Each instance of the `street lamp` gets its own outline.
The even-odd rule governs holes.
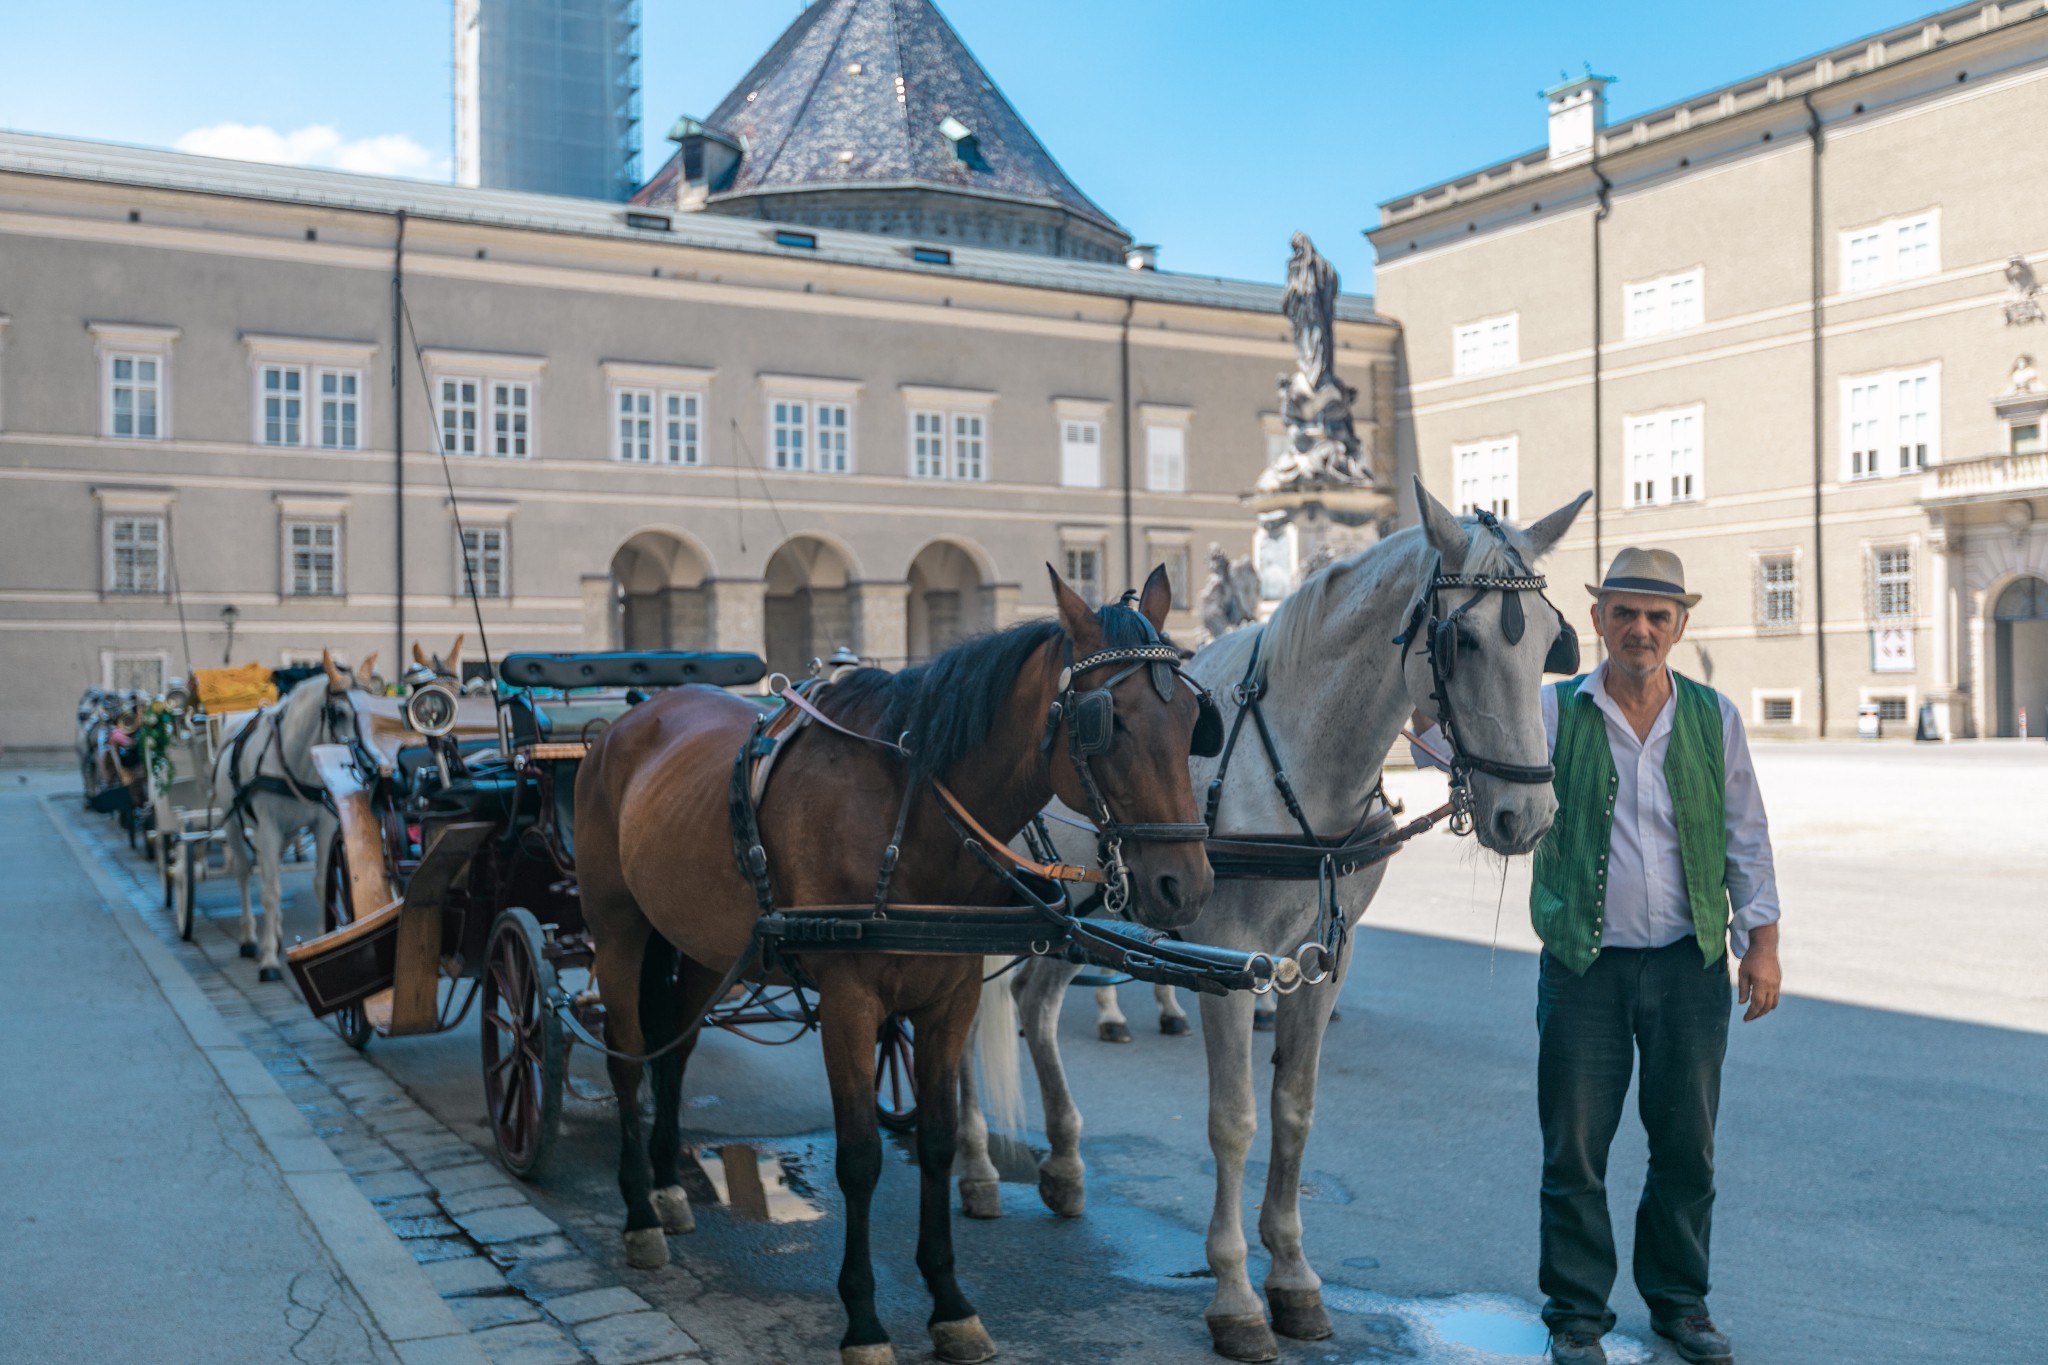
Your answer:
[[[226,631],[226,642],[224,648],[222,666],[229,666],[232,662],[235,628],[240,615],[238,609],[234,604],[230,603],[223,606],[220,611],[220,616]]]

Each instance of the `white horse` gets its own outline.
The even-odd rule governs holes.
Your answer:
[[[1300,833],[1253,721],[1240,719],[1242,684],[1255,657],[1263,692],[1259,705],[1307,825],[1326,838],[1354,830],[1374,812],[1384,760],[1413,710],[1442,723],[1459,749],[1472,829],[1486,847],[1504,856],[1529,852],[1542,837],[1555,813],[1540,706],[1542,674],[1572,629],[1530,585],[1533,564],[1565,534],[1588,494],[1521,531],[1480,516],[1458,520],[1416,481],[1423,522],[1328,567],[1287,598],[1264,626],[1228,634],[1197,653],[1187,670],[1213,691],[1227,723],[1243,725],[1217,796],[1214,837]],[[1271,1152],[1258,1232],[1271,1257],[1263,1304],[1248,1279],[1242,1213],[1244,1165],[1256,1128],[1251,994],[1200,997],[1210,1087],[1209,1136],[1216,1166],[1215,1200],[1206,1243],[1217,1291],[1204,1313],[1217,1351],[1235,1360],[1266,1361],[1277,1357],[1275,1332],[1310,1341],[1332,1335],[1317,1276],[1302,1254],[1299,1187],[1324,1031],[1350,962],[1341,947],[1324,980],[1279,997],[1274,1041]],[[1079,1118],[1061,1066],[1055,1030],[1058,1006],[1076,967],[1047,956],[1025,963],[1013,987],[1038,1074],[1050,1152],[1040,1166],[1040,1195],[1054,1212],[1072,1216],[1084,1208]],[[1238,950],[1295,954],[1329,930],[1316,880],[1233,879],[1219,873],[1209,904],[1188,936]],[[963,1105],[958,1162],[963,1206],[972,1217],[1000,1215],[984,1117]],[[1385,861],[1372,861],[1335,879],[1335,902],[1351,923],[1361,918],[1386,873]],[[1055,825],[1055,841],[1070,862],[1091,857],[1087,836]],[[1223,758],[1190,760],[1195,791],[1206,798]]]
[[[325,887],[336,819],[326,803],[311,752],[314,745],[368,740],[363,713],[352,703],[351,693],[367,693],[363,682],[339,668],[323,650],[323,677],[308,678],[272,705],[257,712],[229,738],[225,736],[212,770],[214,808],[222,812],[228,868],[238,880],[241,904],[240,956],[258,959],[260,981],[281,980],[281,865],[285,851],[304,829],[312,829],[317,856],[315,887]],[[251,850],[260,880],[264,917],[259,941],[250,898]],[[359,678],[368,679],[374,654],[364,661]]]

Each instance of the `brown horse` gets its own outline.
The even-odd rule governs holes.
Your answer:
[[[1092,610],[1053,573],[1059,619],[1031,622],[966,642],[899,674],[860,669],[810,695],[837,726],[904,743],[909,756],[811,723],[778,756],[757,817],[778,907],[868,904],[900,810],[908,810],[891,895],[895,904],[970,907],[1014,905],[1018,897],[964,846],[933,793],[942,781],[995,839],[1009,841],[1055,794],[1074,809],[1091,810],[1091,786],[1117,823],[1162,822],[1127,850],[1131,913],[1154,929],[1192,923],[1212,886],[1186,773],[1199,704],[1193,686],[1160,686],[1153,665],[1088,656],[1157,646],[1172,594],[1163,569],[1153,572],[1137,604]],[[718,689],[689,686],[633,708],[594,744],[577,777],[575,831],[583,910],[593,939],[611,1049],[636,1056],[660,1048],[701,1015],[750,946],[760,908],[736,857],[729,799],[736,754],[754,732],[757,708]],[[850,1322],[841,1343],[843,1365],[882,1365],[895,1357],[876,1311],[869,1243],[870,1201],[884,1165],[874,1104],[877,1031],[892,1013],[907,1016],[914,1030],[921,1210],[917,1260],[935,1303],[928,1327],[942,1360],[986,1361],[996,1350],[956,1280],[947,1193],[954,1152],[960,1056],[981,995],[981,957],[833,951],[799,959],[815,986],[837,1136],[836,1175],[846,1202],[845,1254],[838,1285]],[[677,1178],[681,1074],[694,1039],[653,1061],[655,1112],[651,1149],[643,1144],[638,1098],[642,1063],[613,1056],[607,1063],[619,1103],[628,1262],[647,1269],[667,1263],[665,1232],[688,1232],[694,1223]],[[1112,699],[1071,734],[1063,701],[1108,685]]]

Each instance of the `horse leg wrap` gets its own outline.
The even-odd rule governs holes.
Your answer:
[[[1226,1358],[1247,1362],[1267,1362],[1277,1360],[1279,1352],[1277,1339],[1262,1315],[1254,1315],[1206,1318],[1215,1351]]]
[[[669,1261],[669,1251],[664,1230],[659,1227],[626,1230],[624,1236],[627,1264],[635,1269],[654,1270],[666,1266]]]
[[[663,1230],[670,1234],[688,1234],[695,1230],[694,1214],[685,1191],[680,1185],[657,1188],[652,1195],[652,1201]]]
[[[928,1326],[937,1358],[955,1365],[978,1365],[997,1356],[997,1348],[976,1315],[953,1322],[935,1322]]]
[[[874,1344],[850,1346],[841,1346],[840,1351],[842,1365],[895,1365],[896,1359],[892,1344],[884,1342]]]
[[[1000,1218],[1002,1212],[999,1181],[991,1180],[963,1180],[959,1182],[962,1211],[970,1218],[989,1220]]]
[[[1333,1335],[1334,1327],[1322,1301],[1319,1288],[1307,1290],[1268,1288],[1267,1297],[1275,1333],[1299,1340],[1323,1340]]]

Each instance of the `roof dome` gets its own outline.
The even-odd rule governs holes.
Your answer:
[[[1091,260],[1120,261],[1131,236],[1071,182],[929,0],[819,0],[806,9],[737,86],[702,120],[684,118],[671,135],[680,149],[635,197],[635,202]]]

